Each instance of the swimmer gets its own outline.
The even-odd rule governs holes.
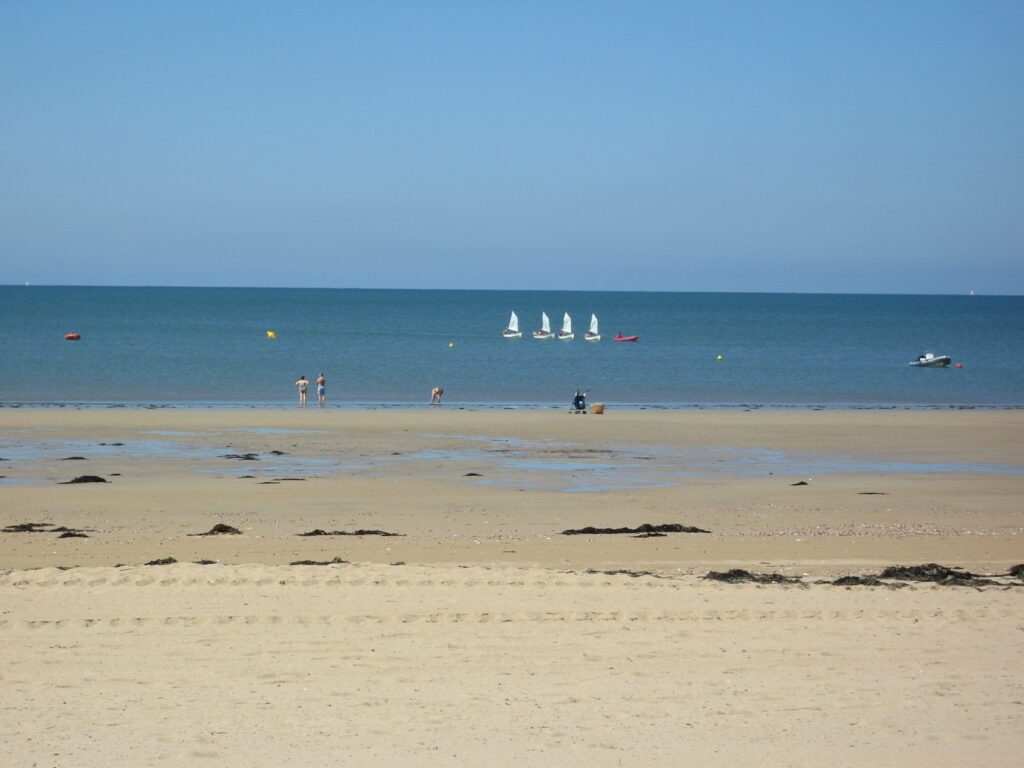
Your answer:
[[[318,403],[321,407],[325,404],[326,394],[325,396],[326,379],[323,372],[321,372],[316,381]]]
[[[299,402],[300,406],[306,405],[307,399],[307,391],[309,384],[309,382],[303,374],[295,383],[295,385],[298,389],[299,395]]]

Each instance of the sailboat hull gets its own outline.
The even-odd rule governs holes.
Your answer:
[[[538,331],[534,331],[532,335],[534,339],[539,340],[549,340],[554,338],[554,334],[550,332]]]
[[[564,341],[574,340],[574,333],[568,333],[564,332],[559,332],[557,339]]]
[[[502,334],[503,338],[510,339],[518,339],[522,337],[522,333],[517,331],[513,331],[509,329],[505,329]]]
[[[589,342],[596,342],[601,341],[601,334],[594,334],[587,332],[584,337],[585,340]]]

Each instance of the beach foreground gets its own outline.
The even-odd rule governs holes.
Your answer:
[[[0,533],[0,677],[5,748],[13,765],[195,764],[262,765],[331,760],[356,765],[609,765],[1017,765],[1024,746],[1024,589],[1011,578],[976,587],[886,580],[881,587],[819,584],[838,575],[879,573],[886,565],[934,562],[994,574],[1024,561],[1024,414],[1016,411],[882,411],[620,412],[576,418],[554,411],[78,410],[0,409],[0,524],[35,529]],[[560,533],[568,528],[637,526],[675,522],[710,532],[645,536]],[[731,568],[798,577],[800,584],[728,584],[703,580],[705,572]],[[89,473],[109,483],[60,484]],[[238,534],[198,536],[221,523]],[[316,529],[362,535],[298,536]]]
[[[317,567],[171,565],[166,567],[45,569],[0,577],[4,733],[10,765],[268,765],[335,762],[352,765],[900,765],[1019,765],[1024,709],[1021,591],[924,586],[897,590],[712,584],[695,580],[484,567],[348,565]]]

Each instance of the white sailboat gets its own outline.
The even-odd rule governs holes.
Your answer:
[[[596,315],[592,314],[588,331],[585,333],[584,338],[587,341],[596,342],[601,340],[601,338],[598,327],[598,322]]]
[[[553,339],[554,335],[550,328],[550,321],[546,313],[542,312],[542,316],[541,329],[533,331],[533,338],[535,339],[542,340]]]
[[[574,339],[574,333],[573,335],[570,315],[567,312],[564,314],[562,328],[558,334],[558,339],[562,341]]]
[[[511,314],[507,329],[503,329],[502,336],[507,339],[516,339],[521,338],[522,334],[519,330],[519,325],[518,318],[514,310]]]

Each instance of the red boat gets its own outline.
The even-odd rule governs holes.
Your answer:
[[[80,334],[76,333],[69,333],[64,336],[64,340],[73,341],[77,341],[81,338]]]
[[[633,336],[622,336],[621,332],[618,332],[612,341],[621,342],[637,342],[639,337],[635,335]]]

